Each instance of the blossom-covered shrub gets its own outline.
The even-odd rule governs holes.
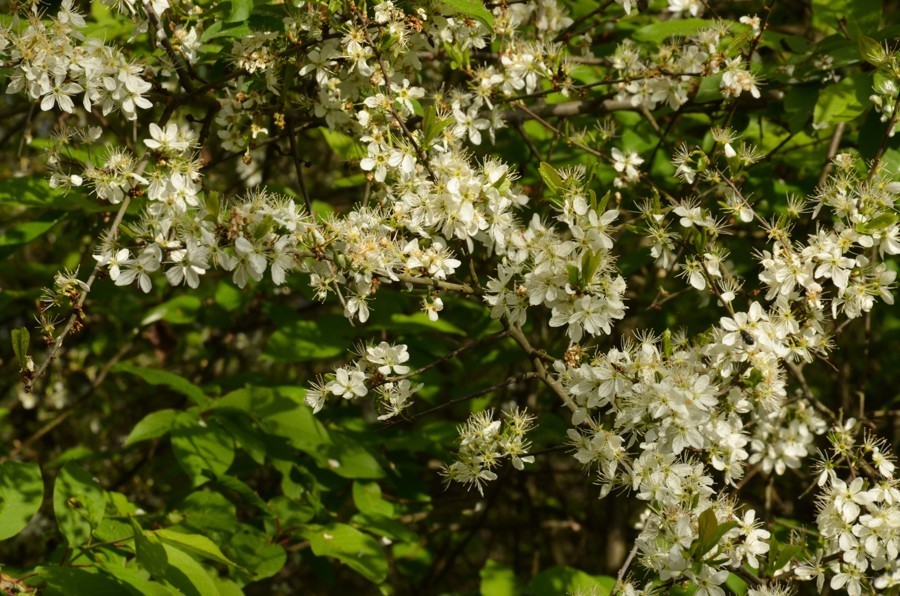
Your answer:
[[[2,362],[8,378],[0,422],[0,589],[13,593],[334,593],[357,589],[387,593],[796,594],[830,590],[884,594],[900,586],[900,489],[895,470],[898,318],[893,309],[900,238],[900,148],[895,136],[900,98],[899,14],[891,3],[832,0],[733,3],[680,0],[372,1],[66,0],[15,4],[0,19],[2,184],[0,188],[0,299],[10,347]]]

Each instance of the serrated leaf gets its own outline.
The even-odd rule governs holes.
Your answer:
[[[160,529],[147,533],[156,537],[163,543],[177,548],[181,550],[200,557],[220,563],[233,566],[236,564],[225,556],[216,544],[204,536],[197,534],[187,534],[166,529]]]
[[[207,405],[209,401],[203,390],[183,377],[167,371],[135,366],[128,363],[120,363],[113,367],[112,371],[133,374],[151,385],[167,387],[178,393],[187,397],[196,405]]]
[[[89,541],[93,529],[99,525],[103,518],[106,501],[103,490],[94,480],[89,473],[72,462],[64,465],[55,481],[53,498],[55,514],[60,531],[66,539],[70,547],[77,547]]]
[[[127,447],[138,442],[160,437],[170,432],[179,413],[172,409],[164,409],[152,413],[143,418],[133,429],[123,444]]]
[[[40,467],[35,461],[26,463],[11,461],[0,463],[0,540],[5,540],[14,536],[27,526],[42,504],[44,492],[44,487]]]
[[[440,3],[456,11],[479,21],[489,30],[493,30],[493,23],[494,19],[493,15],[480,0],[440,0]]]

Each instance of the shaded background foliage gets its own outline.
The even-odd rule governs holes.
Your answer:
[[[92,250],[114,211],[82,191],[54,192],[42,177],[42,156],[53,127],[68,116],[37,112],[19,96],[0,97],[0,287],[2,378],[0,461],[39,462],[42,480],[22,467],[7,481],[44,497],[40,511],[23,532],[0,543],[2,574],[43,580],[50,591],[72,594],[118,586],[141,591],[147,578],[88,574],[79,564],[107,569],[136,553],[141,566],[188,591],[267,593],[370,593],[381,583],[398,593],[508,593],[530,585],[533,593],[553,593],[592,583],[608,589],[627,552],[639,509],[615,493],[604,500],[564,444],[569,415],[534,378],[483,392],[531,366],[510,337],[490,338],[503,329],[478,299],[446,299],[440,322],[432,322],[419,310],[417,297],[383,288],[366,325],[351,326],[336,303],[319,304],[301,278],[276,288],[267,280],[238,291],[226,276],[208,273],[197,291],[159,285],[146,295],[101,280],[87,298],[85,329],[71,338],[33,394],[25,394],[11,346],[11,329],[30,327],[34,355],[44,350],[34,320],[42,290],[61,266],[90,268]],[[545,115],[561,135],[510,108],[511,125],[480,152],[499,156],[519,170],[524,191],[535,199],[545,194],[535,154],[555,165],[595,165],[597,194],[610,189],[615,170],[566,142],[569,134],[609,117],[619,126],[621,147],[640,152],[651,178],[678,197],[685,191],[672,176],[671,147],[682,140],[709,147],[709,127],[724,120],[767,155],[744,182],[769,216],[784,209],[786,195],[814,193],[836,132],[840,148],[872,160],[881,149],[889,168],[900,168],[899,137],[881,146],[886,127],[870,105],[872,68],[861,60],[857,41],[860,31],[880,41],[900,38],[896,4],[871,1],[710,2],[709,14],[728,19],[772,9],[757,66],[766,82],[761,100],[725,101],[700,83],[690,101],[676,112],[664,107],[653,113],[661,132],[637,110],[604,111],[612,87],[600,85],[584,91],[586,109],[564,116]],[[841,328],[831,363],[807,374],[810,384],[832,408],[860,415],[896,447],[900,436],[900,405],[896,372],[900,364],[900,324],[895,309],[882,308]],[[410,419],[380,423],[369,403],[343,403],[314,417],[303,401],[303,388],[314,375],[333,369],[354,342],[383,339],[408,344],[414,369],[478,339],[482,344],[421,374],[422,388]],[[455,447],[456,428],[469,413],[509,401],[540,411],[539,426],[532,435],[537,462],[521,472],[505,468],[483,496],[455,487],[444,490],[436,471]],[[638,234],[625,233],[616,242],[620,268],[628,280],[628,315],[611,336],[592,342],[609,349],[638,328],[705,330],[720,314],[656,269]],[[304,106],[292,117],[306,127],[295,135],[316,214],[340,213],[370,191],[353,146],[330,134]],[[750,473],[740,495],[775,519],[775,538],[787,543],[793,529],[813,519],[812,496],[802,497],[805,479],[787,474],[771,489],[766,475]],[[659,21],[665,2],[655,1],[644,16],[623,20],[616,4],[582,22],[596,32],[592,55],[605,59],[626,36],[652,44],[689,31],[688,21]],[[229,74],[232,65],[216,55],[234,39],[281,14],[275,2],[208,3],[211,32],[226,9],[232,12],[226,20],[203,45],[205,75],[212,80]],[[258,178],[272,189],[299,198],[289,144],[283,135],[253,154]],[[211,146],[204,148],[206,185],[229,197],[245,186],[234,165],[242,156]],[[132,26],[99,3],[80,3],[93,19],[88,30],[125,45]],[[734,270],[756,284],[751,250],[763,237],[735,237]],[[562,355],[568,341],[534,318],[526,331],[549,354]],[[575,70],[579,83],[592,83],[605,76],[606,66],[585,64]],[[649,189],[641,183],[613,198],[626,211]],[[131,122],[97,119],[115,138],[132,138]],[[575,19],[594,12],[596,2],[567,2]],[[224,573],[213,579],[185,551]],[[472,268],[482,280],[493,272],[476,258]],[[798,84],[776,69],[793,63]],[[201,125],[205,109],[198,105],[193,118]],[[140,530],[128,521],[139,507]],[[6,23],[14,7],[0,2]],[[137,56],[155,51],[138,43]],[[210,538],[216,547],[185,536]],[[568,100],[551,94],[547,104]]]

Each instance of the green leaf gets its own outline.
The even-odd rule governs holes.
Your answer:
[[[72,462],[64,465],[56,479],[53,498],[55,515],[60,530],[72,548],[88,543],[93,529],[97,527],[103,518],[106,502],[103,490],[85,470]]]
[[[796,133],[802,130],[806,125],[815,108],[818,98],[819,88],[818,83],[792,86],[785,94],[783,103],[785,118],[789,124],[789,129],[792,133]]]
[[[318,128],[329,147],[340,157],[346,160],[357,160],[365,158],[368,154],[368,149],[355,139],[344,133],[323,127]]]
[[[189,398],[194,404],[203,406],[208,405],[209,399],[199,387],[186,379],[171,372],[155,369],[140,367],[127,363],[120,363],[113,367],[112,371],[133,374],[148,383],[155,386],[165,386],[180,394]]]
[[[30,335],[28,330],[24,327],[18,329],[14,329],[10,332],[11,336],[13,350],[16,356],[20,366],[20,369],[25,369],[27,362],[28,349],[30,341]]]
[[[38,219],[13,224],[0,231],[0,259],[10,256],[23,246],[44,235],[66,216],[60,212],[47,212]]]
[[[232,392],[213,402],[212,407],[216,409],[230,409],[244,413],[259,421],[262,430],[272,435],[286,439],[294,448],[307,453],[317,454],[321,446],[332,442],[329,433],[313,414],[311,409],[302,401],[306,392],[299,388],[277,388],[250,387]]]
[[[111,563],[100,563],[100,567],[105,574],[110,575],[131,589],[132,593],[138,596],[178,596],[176,591],[161,584],[150,580],[146,571],[141,570],[133,567],[123,567],[111,562]]]
[[[181,295],[169,300],[152,309],[141,321],[141,325],[145,326],[153,323],[162,320],[175,324],[189,324],[194,322],[202,306],[202,302],[199,297],[192,295]]]
[[[241,525],[224,546],[232,558],[242,569],[237,574],[242,577],[247,576],[247,581],[255,581],[273,576],[283,568],[287,560],[287,555],[281,545],[272,542],[266,534],[248,525]]]
[[[256,507],[267,515],[272,515],[265,501],[248,485],[242,481],[231,476],[224,475],[216,477],[216,482],[223,488],[234,491],[244,499],[247,503]]]
[[[226,19],[226,22],[231,23],[242,22],[247,20],[253,10],[254,4],[254,0],[230,0],[230,8],[229,15]]]
[[[247,36],[251,34],[251,30],[249,26],[246,22],[241,22],[229,27],[225,26],[224,21],[215,21],[206,29],[201,36],[201,42],[205,42],[222,37],[234,39]]]
[[[863,32],[870,32],[879,31],[883,6],[882,0],[812,0],[812,9],[816,20],[823,26],[836,30],[840,30],[840,23],[844,23],[851,37],[855,38]]]
[[[351,525],[374,535],[381,536],[385,536],[395,541],[399,540],[411,543],[418,543],[420,539],[418,534],[402,523],[392,518],[381,515],[360,513],[353,516],[350,520]]]
[[[167,555],[164,546],[158,537],[152,532],[145,533],[141,527],[132,519],[137,560],[140,565],[155,577],[163,577],[169,564]]]
[[[220,563],[227,565],[236,565],[222,553],[218,546],[209,539],[204,536],[197,534],[187,534],[166,529],[161,529],[148,533],[155,536],[163,543],[172,546],[189,553],[195,555]]]
[[[695,557],[701,557],[714,548],[722,537],[729,531],[739,524],[735,521],[729,521],[718,524],[715,514],[711,508],[704,511],[700,516],[699,521],[698,536],[692,546],[692,551]]]
[[[207,423],[189,415],[183,415],[178,417],[171,433],[172,446],[177,461],[191,479],[195,487],[223,474],[229,469],[234,459],[235,453],[233,440],[221,427],[213,423]]]
[[[896,213],[886,212],[868,221],[857,226],[857,230],[866,234],[883,230],[897,223],[898,217]]]
[[[44,487],[40,467],[35,461],[26,463],[11,461],[0,463],[0,540],[5,540],[14,536],[24,529],[39,509],[43,501]]]
[[[387,577],[387,560],[384,552],[378,541],[373,537],[344,524],[332,524],[327,526],[311,526],[305,529],[304,535],[310,542],[313,553],[319,556],[336,558],[359,573],[364,577],[375,583],[382,583]]]
[[[384,478],[385,473],[378,461],[363,445],[348,435],[333,430],[329,433],[333,444],[323,445],[321,450],[328,459],[329,463],[329,469],[336,474],[345,478]]]
[[[165,579],[184,594],[188,596],[217,596],[219,592],[215,584],[203,566],[182,550],[168,544],[163,544],[169,564],[165,575]]]
[[[436,321],[431,321],[425,313],[417,312],[412,314],[392,313],[385,319],[376,311],[366,324],[372,329],[382,329],[395,330],[402,333],[425,332],[434,332],[457,335],[464,337],[468,335],[466,331],[448,321],[444,318],[440,318]]]
[[[521,592],[514,571],[508,567],[503,566],[489,559],[480,572],[480,593],[484,596],[515,596]]]
[[[328,315],[315,320],[296,320],[280,327],[268,340],[264,352],[266,358],[278,361],[307,361],[331,358],[345,353],[348,345],[352,340],[352,328],[346,318],[335,315]]]
[[[608,596],[615,583],[615,578],[604,576],[592,576],[580,570],[563,566],[556,566],[540,573],[534,577],[525,593],[537,596],[548,594],[588,593],[599,596]]]
[[[700,30],[711,26],[713,22],[705,19],[693,18],[685,19],[672,19],[658,22],[642,27],[633,33],[631,37],[635,40],[654,43],[661,43],[671,36],[689,36],[695,34]]]
[[[42,596],[120,596],[129,592],[127,586],[116,579],[103,574],[95,569],[69,568],[58,567],[38,567],[35,571],[44,583],[41,592]]]
[[[479,21],[489,30],[493,30],[493,15],[480,0],[440,0],[440,3],[456,11]]]
[[[236,310],[242,305],[243,296],[240,290],[232,284],[221,280],[217,286],[214,298],[216,303],[229,313]]]
[[[425,108],[422,126],[423,138],[423,145],[427,147],[430,146],[431,142],[437,138],[448,125],[452,123],[452,119],[448,118],[439,118],[433,105],[429,105]]]
[[[354,503],[360,512],[367,514],[380,515],[391,517],[394,515],[394,506],[383,499],[381,489],[377,482],[369,482],[365,483],[357,481],[353,483],[352,494]]]
[[[172,409],[165,409],[150,413],[138,423],[131,432],[123,444],[127,447],[138,442],[160,437],[168,433],[172,428],[179,413]]]
[[[546,186],[554,193],[559,191],[563,186],[563,182],[561,176],[553,166],[545,162],[541,162],[539,169],[540,175]]]
[[[66,200],[63,190],[50,188],[48,180],[41,176],[26,177],[12,178],[8,177],[4,178],[2,188],[0,188],[0,203],[20,205],[30,207],[47,207],[63,208]]]
[[[820,93],[814,109],[814,122],[819,123],[834,123],[852,121],[871,106],[870,96],[872,92],[872,75],[867,73],[854,73],[844,78],[837,83],[825,87]]]

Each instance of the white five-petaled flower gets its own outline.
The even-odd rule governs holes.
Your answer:
[[[366,395],[368,391],[365,385],[365,373],[347,367],[343,367],[336,370],[334,380],[328,383],[327,387],[334,395],[349,399],[355,396],[361,397]]]

